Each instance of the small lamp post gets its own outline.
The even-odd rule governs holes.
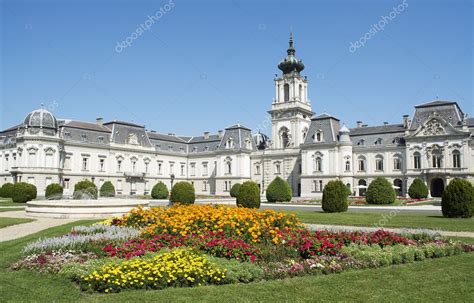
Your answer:
[[[171,185],[170,192],[169,202],[168,206],[171,206],[172,205],[171,198],[171,192],[172,190],[175,177],[175,175],[174,174],[170,174]]]

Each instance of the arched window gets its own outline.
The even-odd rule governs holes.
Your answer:
[[[350,161],[346,161],[345,164],[345,170],[346,172],[350,172],[351,170],[351,165]]]
[[[362,172],[366,171],[366,161],[365,157],[361,156],[358,159],[358,169],[361,173]]]
[[[396,170],[401,170],[402,168],[402,160],[400,155],[395,155],[393,159],[394,167],[393,169]]]
[[[306,127],[304,127],[302,133],[302,137],[304,141],[306,137],[308,132],[308,128]]]
[[[290,144],[290,140],[289,131],[286,127],[282,127],[280,130],[280,132],[281,148],[285,148],[289,146]]]
[[[299,86],[299,98],[301,102],[303,99],[303,88],[301,84]]]
[[[289,84],[284,84],[284,100],[285,102],[289,101],[289,95],[290,93]]]
[[[413,155],[414,167],[414,169],[421,169],[421,156],[419,152],[415,152]]]
[[[362,179],[358,181],[359,195],[360,196],[364,196],[366,192],[367,188],[367,182],[364,180]]]
[[[435,168],[441,168],[442,166],[442,154],[440,150],[434,150],[432,154],[432,167]]]
[[[232,149],[234,145],[233,144],[233,140],[234,139],[230,138],[226,141],[226,149]]]
[[[376,145],[379,145],[383,143],[383,139],[382,138],[378,138],[375,142]]]
[[[314,171],[317,172],[321,172],[322,170],[322,158],[320,157],[316,157],[314,163]]]
[[[461,168],[461,155],[459,151],[458,150],[454,150],[452,154],[453,162],[453,168]]]
[[[323,135],[323,134],[322,130],[317,130],[313,135],[313,142],[322,142],[324,140]]]
[[[397,195],[397,196],[401,196],[403,192],[403,181],[400,179],[395,179],[393,182],[394,189]]]
[[[375,159],[375,170],[378,171],[383,171],[384,169],[383,161],[383,157],[381,155],[377,155]]]

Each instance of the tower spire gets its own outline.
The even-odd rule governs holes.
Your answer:
[[[288,55],[293,55],[295,54],[295,50],[293,44],[293,35],[291,31],[290,30],[289,46],[288,50],[287,51]]]

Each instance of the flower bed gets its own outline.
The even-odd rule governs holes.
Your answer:
[[[311,274],[328,274],[347,270],[382,267],[449,256],[472,251],[473,245],[439,239],[426,235],[400,235],[381,230],[369,233],[363,232],[308,231],[295,217],[272,211],[260,211],[251,209],[204,205],[191,205],[151,209],[136,209],[120,218],[105,221],[98,225],[76,227],[64,236],[38,240],[27,245],[24,250],[25,257],[12,265],[12,269],[26,269],[52,273],[77,282],[84,291],[117,292],[127,289],[160,289],[168,287],[185,287],[243,282],[247,283],[264,279],[274,279]]]

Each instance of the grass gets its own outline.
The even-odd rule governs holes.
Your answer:
[[[0,198],[0,208],[4,206],[12,206],[25,207],[26,205],[26,203],[18,203],[12,202],[12,200],[10,199]]]
[[[4,217],[0,217],[0,228],[3,228],[9,226],[14,225],[31,222],[35,220],[34,219],[20,218],[14,218]]]
[[[396,213],[392,216],[393,212],[381,213],[354,213],[350,212],[342,213],[328,213],[312,211],[285,211],[285,213],[291,213],[296,214],[299,219],[304,223],[323,224],[341,225],[368,226],[372,227],[376,225],[380,227],[417,228],[434,229],[449,231],[474,231],[474,218],[465,219],[463,218],[445,218],[439,215],[432,215],[413,213]]]
[[[324,276],[310,276],[298,278],[255,283],[191,288],[171,289],[156,291],[126,291],[118,294],[106,295],[82,293],[73,282],[50,275],[27,271],[9,271],[8,266],[19,258],[23,245],[38,238],[59,235],[68,231],[75,225],[91,223],[95,221],[81,221],[49,229],[17,240],[0,243],[0,297],[3,302],[72,302],[137,302],[262,302],[302,302],[327,301],[351,301],[368,302],[389,301],[393,302],[420,301],[450,301],[454,302],[471,301],[474,288],[472,281],[472,273],[474,269],[474,253],[414,263],[371,270],[354,271]]]
[[[22,211],[25,209],[23,208],[15,208],[11,207],[13,208],[0,208],[0,212],[16,211]]]

